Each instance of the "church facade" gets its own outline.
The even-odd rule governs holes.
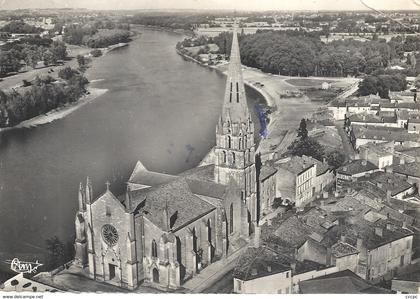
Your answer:
[[[235,28],[234,33],[222,114],[216,128],[215,164],[195,168],[175,176],[151,171],[138,161],[127,184],[127,190],[122,194],[115,194],[110,191],[108,183],[104,193],[94,199],[90,180],[80,185],[78,198],[79,206],[75,220],[76,233],[75,248],[76,252],[74,264],[86,269],[92,279],[135,290],[144,280],[157,288],[178,289],[185,280],[196,275],[208,265],[229,255],[245,243],[255,231],[258,221],[258,203],[256,189],[254,126],[248,109],[243,81],[237,34]]]

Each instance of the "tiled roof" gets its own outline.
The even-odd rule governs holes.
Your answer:
[[[352,125],[352,130],[355,137],[361,139],[367,139],[389,141],[395,141],[399,142],[410,141],[420,142],[420,138],[419,134],[413,133],[408,133],[405,129],[401,128],[385,127],[376,127],[368,126],[370,127],[365,127],[361,125]]]
[[[237,263],[233,273],[233,277],[242,280],[250,280],[287,271],[291,270],[290,269],[290,260],[289,258],[274,251],[267,247],[263,246],[258,248],[249,247],[240,257]]]
[[[408,183],[405,179],[393,173],[380,172],[376,172],[362,178],[360,179],[371,183],[375,185],[384,190],[390,190],[392,191],[391,195],[394,196],[412,187],[412,184]]]
[[[359,147],[359,149],[366,149],[370,152],[369,153],[373,152],[379,156],[383,156],[390,155],[393,153],[394,149],[394,144],[393,142],[381,143],[377,143],[369,142],[365,144],[364,144]]]
[[[179,178],[166,184],[151,188],[134,191],[130,192],[132,203],[132,210],[138,210],[142,212],[147,219],[163,230],[167,230],[163,212],[166,207],[170,218],[170,228],[174,231],[183,227],[183,226],[215,209],[215,207],[193,194],[187,182],[184,178]]]
[[[339,173],[352,176],[358,174],[363,173],[377,169],[377,166],[370,162],[365,160],[352,160],[354,161],[350,161],[346,164],[337,169],[337,173]]]
[[[214,164],[209,164],[211,165],[207,165],[193,168],[183,172],[178,176],[186,177],[195,180],[200,180],[213,181],[214,177]]]
[[[293,156],[289,159],[284,162],[280,160],[275,163],[275,167],[278,168],[284,169],[289,171],[296,175],[300,174],[314,165],[317,165],[317,175],[324,173],[330,167],[325,163],[321,162],[311,157],[303,155],[302,157],[297,156]]]
[[[420,178],[420,163],[416,162],[412,162],[414,163],[410,163],[395,165],[393,168],[393,172],[410,176]]]
[[[299,283],[299,287],[302,294],[324,294],[328,293],[343,294],[351,294],[376,293],[391,293],[391,291],[374,286],[369,283],[358,276],[350,270],[346,270],[334,273],[309,280],[303,281]]]
[[[275,174],[278,171],[275,168],[268,165],[264,165],[261,167],[260,174],[260,181],[263,181],[268,178]]]
[[[274,233],[277,237],[292,247],[299,247],[310,237],[308,236],[312,234],[313,230],[297,218],[297,216],[293,216],[282,222],[279,226]]]
[[[220,199],[224,199],[226,197],[227,187],[224,185],[209,181],[203,181],[195,179],[186,178],[186,181],[190,189],[194,194],[206,196]]]
[[[151,187],[154,187],[163,184],[167,183],[177,178],[176,176],[167,174],[150,171],[144,167],[144,165],[139,161],[138,161],[132,174],[130,177],[129,182],[131,183],[143,185]]]
[[[359,251],[353,246],[347,243],[339,241],[338,243],[334,244],[331,248],[332,251],[331,252],[336,258],[340,258],[346,256],[359,253]]]
[[[396,117],[394,116],[383,116],[381,117],[376,115],[364,113],[359,113],[361,114],[354,114],[349,116],[350,121],[353,122],[372,123],[396,123]]]

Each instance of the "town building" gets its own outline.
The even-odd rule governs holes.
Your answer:
[[[392,282],[391,289],[398,294],[419,294],[420,292],[420,270],[415,270],[415,271],[399,275],[392,279]]]
[[[242,73],[237,34],[235,29],[233,39],[222,114],[216,128],[215,160],[213,164],[195,168],[176,176],[149,171],[139,160],[129,180],[126,191],[121,194],[113,194],[108,183],[105,192],[95,198],[90,180],[79,188],[79,206],[76,216],[75,264],[82,268],[86,267],[91,278],[131,290],[135,289],[145,280],[156,288],[171,289],[180,288],[184,281],[196,275],[210,264],[231,254],[236,244],[241,244],[249,239],[258,226],[256,183],[254,127],[247,105]]]
[[[336,171],[336,188],[339,189],[346,187],[353,182],[362,177],[366,175],[380,170],[375,164],[364,159],[359,159],[357,160],[352,160],[340,167]]]
[[[276,197],[280,197],[285,200],[292,202],[298,207],[303,206],[311,201],[315,195],[323,190],[334,181],[334,175],[327,163],[319,161],[311,157],[303,155],[302,157],[296,156],[289,157],[278,160],[274,163],[274,166],[277,170],[277,181],[276,186],[277,190]]]

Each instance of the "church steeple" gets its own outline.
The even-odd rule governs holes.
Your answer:
[[[222,113],[216,128],[215,167],[215,181],[222,184],[228,184],[232,178],[242,191],[244,200],[255,192],[255,169],[254,162],[255,156],[254,127],[247,104],[244,82],[243,81],[242,70],[236,24],[234,27],[230,59],[228,70]]]
[[[239,45],[236,26],[234,26],[232,44],[226,84],[224,99],[223,110],[221,117],[223,122],[246,122],[250,116],[248,108],[243,79]]]

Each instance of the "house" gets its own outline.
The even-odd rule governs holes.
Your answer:
[[[392,285],[391,287],[392,291],[399,293],[406,294],[419,294],[420,292],[420,271],[417,267],[417,270],[409,273],[399,275],[392,279]]]
[[[241,255],[233,272],[234,284],[234,293],[247,294],[290,294],[299,292],[299,282],[337,272],[337,268],[333,266],[327,266],[307,260],[299,261],[290,256],[280,253],[267,246],[257,247],[258,248],[250,247]]]
[[[381,144],[369,143],[365,144],[359,147],[359,154],[360,158],[369,162],[375,165],[378,169],[382,169],[393,164],[393,160],[394,144],[392,141],[387,143],[379,143]]]
[[[372,173],[380,170],[378,168],[375,164],[363,159],[359,159],[357,160],[353,160],[348,162],[344,165],[340,167],[336,170],[336,188],[338,189],[346,187],[353,182],[359,178],[364,176],[369,173]]]
[[[390,197],[401,200],[410,195],[414,194],[416,190],[416,186],[415,183],[410,183],[404,178],[400,176],[393,173],[385,172],[376,172],[364,177],[360,180],[365,181],[370,184],[375,185],[380,189],[384,190],[386,192],[390,192]]]
[[[394,142],[394,145],[401,146],[406,148],[411,147],[415,147],[420,146],[420,138],[419,134],[412,133],[408,133],[405,129],[401,128],[385,127],[378,127],[368,126],[368,127],[357,125],[352,125],[349,132],[349,137],[354,149],[358,149],[362,145],[370,142],[377,143]]]
[[[327,186],[334,181],[334,176],[332,170],[327,163],[319,161],[311,157],[303,155],[302,157],[294,156],[278,160],[274,164],[274,166],[277,170],[276,176],[277,182],[277,191],[276,196],[294,202],[297,207],[301,207],[310,202],[315,194],[322,191]]]
[[[392,293],[388,290],[374,286],[365,280],[356,275],[355,273],[349,270],[342,271],[323,276],[300,282],[299,284],[300,294],[324,294],[328,293],[345,294],[388,294]]]
[[[409,163],[405,163],[403,159],[400,159],[400,164],[394,165],[393,168],[393,173],[404,178],[408,182],[412,184],[416,184],[416,185],[419,190],[420,184],[420,163],[416,162]]]

